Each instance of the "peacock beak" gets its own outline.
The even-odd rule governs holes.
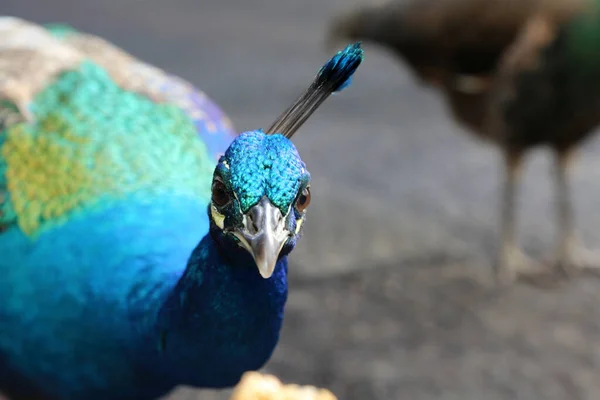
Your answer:
[[[250,252],[254,259],[262,277],[266,279],[272,275],[276,265],[281,249],[291,234],[285,227],[285,219],[280,210],[265,196],[245,214],[244,228],[236,235],[240,240],[243,247]]]

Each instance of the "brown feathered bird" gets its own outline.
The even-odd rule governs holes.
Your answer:
[[[406,63],[423,83],[437,87],[446,99],[455,118],[476,135],[497,144],[504,153],[505,178],[501,211],[501,235],[495,274],[501,283],[506,283],[524,275],[530,278],[558,276],[547,272],[570,272],[600,265],[576,241],[567,171],[573,151],[580,142],[591,134],[600,121],[600,0],[407,0],[387,4],[367,6],[336,18],[331,25],[327,42],[334,43],[341,39],[370,42],[388,49]],[[557,219],[559,229],[556,269],[551,269],[531,260],[517,249],[515,235],[515,190],[524,154],[532,148],[541,145],[549,146],[556,156],[556,195],[558,200]]]

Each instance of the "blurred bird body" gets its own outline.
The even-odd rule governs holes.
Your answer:
[[[548,146],[556,153],[556,174],[559,206],[558,210],[559,238],[557,248],[558,264],[563,273],[582,266],[583,259],[576,254],[571,205],[565,170],[573,149],[592,133],[600,120],[600,0],[410,0],[363,8],[339,17],[332,22],[329,41],[343,39],[361,40],[383,46],[404,61],[421,81],[440,89],[457,121],[478,137],[496,143],[504,152],[506,174],[501,218],[503,226],[497,273],[501,281],[510,281],[520,274],[538,276],[549,271],[530,261],[514,247],[514,210],[515,186],[524,153],[536,146]],[[592,263],[585,266],[595,267],[597,259],[593,258]]]
[[[305,203],[310,176],[291,141],[275,132],[251,131],[236,137],[226,116],[209,98],[186,82],[141,62],[99,38],[58,25],[43,28],[16,18],[0,18],[0,291],[0,390],[13,399],[147,399],[159,397],[179,384],[216,388],[236,385],[244,371],[259,369],[270,357],[279,337],[287,294],[287,257],[300,235],[305,213]],[[356,62],[345,72],[353,74]]]

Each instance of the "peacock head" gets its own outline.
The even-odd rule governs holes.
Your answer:
[[[220,159],[213,175],[210,211],[211,223],[220,233],[252,256],[262,277],[267,279],[271,276],[280,257],[289,253],[294,247],[301,233],[307,209],[311,201],[310,175],[295,146],[289,139],[329,95],[348,86],[354,73],[362,61],[364,55],[359,42],[339,52],[322,66],[309,88],[265,131],[259,130],[242,133],[232,143]]]
[[[244,132],[235,140],[219,161],[213,176],[210,212],[213,222],[236,242],[240,246],[252,255],[262,276],[266,278],[271,275],[279,255],[289,253],[294,246],[301,232],[301,228],[310,202],[310,176],[293,143],[282,135],[267,135],[261,131]]]

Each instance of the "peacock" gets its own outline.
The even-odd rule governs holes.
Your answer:
[[[1,17],[0,22],[0,324],[0,391],[13,400],[129,400],[158,398],[178,385],[209,388],[233,387],[246,371],[259,369],[268,361],[279,339],[287,295],[287,257],[298,243],[311,199],[310,174],[290,138],[329,95],[345,88],[364,57],[359,43],[349,45],[324,64],[307,90],[266,130],[247,131],[236,136],[228,117],[204,94],[185,81],[141,61],[103,39],[61,24],[41,25],[14,17]]]
[[[498,253],[494,265],[497,284],[509,284],[521,278],[531,283],[553,283],[585,270],[591,272],[600,267],[600,259],[594,252],[584,248],[576,237],[568,172],[577,148],[593,133],[600,120],[600,0],[406,0],[362,7],[332,19],[327,37],[330,44],[342,38],[365,41],[385,48],[407,65],[421,83],[438,89],[447,102],[455,119],[475,136],[498,146],[502,150],[504,166]],[[525,154],[537,146],[549,147],[554,156],[554,176],[556,187],[558,239],[556,245],[556,259],[551,266],[533,260],[518,248],[515,233],[517,188]]]

